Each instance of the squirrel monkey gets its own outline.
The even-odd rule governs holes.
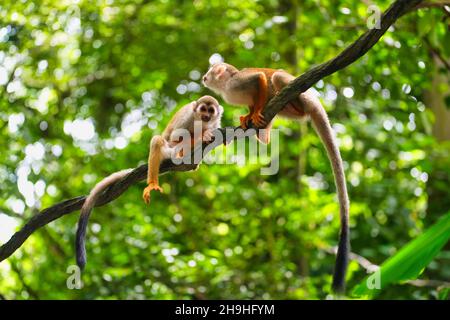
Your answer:
[[[270,130],[272,123],[266,123],[262,113],[267,102],[295,78],[285,71],[265,68],[247,68],[240,70],[228,63],[218,63],[213,65],[203,77],[202,82],[208,88],[221,95],[225,101],[233,105],[247,105],[250,110],[249,114],[240,118],[242,128],[247,128],[249,120],[258,127],[266,126],[266,130],[257,138],[267,144],[270,139]],[[333,278],[333,288],[335,292],[343,293],[345,289],[345,277],[348,263],[350,246],[349,233],[349,202],[342,160],[327,114],[320,101],[314,94],[311,89],[299,94],[297,99],[288,103],[278,114],[293,119],[299,119],[309,116],[326,149],[333,171],[340,208],[340,219],[341,223],[338,249]]]
[[[148,186],[144,189],[143,196],[144,201],[148,204],[150,201],[150,193],[152,190],[163,191],[158,183],[159,169],[162,160],[174,157],[180,158],[184,156],[183,152],[187,143],[190,145],[187,149],[194,149],[199,143],[212,141],[213,135],[212,131],[220,127],[223,110],[216,99],[210,96],[203,96],[198,100],[190,103],[182,107],[173,117],[161,135],[154,136],[150,143],[150,150],[148,160],[148,173],[147,182]],[[194,135],[194,124],[197,122],[202,124],[201,135],[198,140]],[[180,135],[180,129],[189,131],[190,140],[184,142]]]
[[[272,124],[265,121],[262,111],[269,100],[273,98],[276,94],[295,77],[282,70],[278,70],[266,68],[246,68],[239,70],[235,67],[226,63],[218,63],[213,65],[203,77],[202,82],[208,88],[221,95],[227,103],[234,105],[247,105],[249,108],[249,114],[240,117],[240,124],[243,129],[247,128],[250,121],[258,127],[267,129],[257,134],[257,139],[266,144],[270,142],[270,131]],[[292,102],[283,109],[279,114],[290,118],[295,117],[301,117],[305,115],[304,109],[297,106]]]
[[[172,118],[161,136],[156,136],[151,140],[150,147],[148,178],[148,185],[144,191],[144,200],[148,203],[150,199],[150,190],[157,190],[162,191],[158,184],[158,177],[160,164],[162,160],[174,157],[183,157],[183,147],[184,141],[179,138],[184,133],[179,130],[187,130],[192,140],[186,142],[192,147],[198,143],[211,141],[213,137],[212,131],[220,127],[221,117],[223,113],[223,109],[215,98],[208,96],[203,96],[198,100],[190,103],[179,109]],[[93,208],[101,195],[108,187],[126,177],[134,169],[127,169],[116,172],[105,178],[97,184],[93,188],[82,206],[76,236],[76,261],[81,270],[85,268],[86,260],[85,239],[88,221]],[[198,121],[201,125],[201,135],[197,141],[194,140],[194,123]]]

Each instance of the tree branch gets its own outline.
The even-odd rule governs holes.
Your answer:
[[[270,100],[264,110],[263,115],[268,122],[287,104],[322,78],[348,66],[366,53],[372,48],[391,25],[400,17],[419,4],[422,0],[397,0],[385,12],[381,18],[381,28],[368,30],[335,58],[313,68],[294,80],[280,92],[277,96]],[[85,201],[86,196],[80,196],[59,203],[42,211],[31,219],[18,231],[12,236],[10,240],[0,247],[0,262],[12,255],[34,231],[55,220],[65,215],[80,209]],[[95,206],[101,206],[114,200],[127,190],[130,186],[146,178],[148,166],[142,165],[134,170],[122,180],[109,187],[102,195]],[[255,134],[255,130],[249,130],[245,132],[239,128],[222,128],[219,129],[228,142],[234,139],[238,139]],[[164,173],[170,171],[187,171],[195,169],[198,165],[192,164],[175,165],[169,159],[161,163],[160,172]],[[221,142],[214,142],[207,146],[203,144],[203,148],[207,148],[207,152],[218,146]]]

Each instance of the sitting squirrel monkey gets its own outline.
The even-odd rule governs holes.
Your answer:
[[[147,182],[148,186],[144,189],[143,196],[144,201],[148,204],[150,201],[150,193],[152,190],[163,191],[158,183],[159,169],[162,160],[174,157],[180,158],[184,156],[183,152],[186,148],[183,147],[186,143],[191,145],[186,149],[194,149],[199,143],[212,141],[213,135],[213,130],[220,128],[223,109],[216,99],[210,96],[203,96],[198,100],[187,104],[177,111],[161,135],[154,136],[150,143],[150,150],[148,160],[148,173]],[[202,124],[201,135],[196,142],[194,135],[194,125],[196,122]],[[180,136],[180,129],[187,130],[191,139],[185,142]]]
[[[213,65],[203,77],[202,82],[208,88],[221,95],[225,101],[233,105],[247,105],[250,110],[249,114],[240,118],[241,128],[246,129],[250,120],[258,127],[267,127],[258,134],[258,140],[268,144],[270,140],[270,131],[272,123],[266,123],[262,113],[266,103],[295,78],[285,71],[265,68],[246,68],[239,70],[235,67],[226,63],[218,63]],[[311,89],[299,94],[298,98],[290,102],[278,114],[293,119],[300,119],[309,116],[326,149],[333,171],[340,208],[340,218],[341,224],[340,235],[333,279],[333,288],[335,292],[343,293],[345,289],[345,277],[348,263],[350,246],[349,233],[349,202],[342,160],[327,114],[319,99],[314,94]]]
[[[150,147],[148,178],[148,185],[144,191],[144,201],[149,204],[151,190],[157,190],[162,191],[158,184],[158,177],[160,164],[162,160],[174,157],[182,157],[184,148],[182,144],[187,143],[192,150],[198,143],[211,141],[213,137],[213,130],[220,127],[223,110],[216,99],[210,96],[203,96],[199,100],[189,103],[178,110],[172,118],[161,136],[156,136],[151,140]],[[76,236],[76,261],[80,269],[84,269],[86,262],[86,258],[85,239],[88,221],[93,208],[100,197],[107,188],[126,177],[134,169],[127,169],[116,172],[105,178],[97,184],[95,186],[87,197],[81,209]],[[194,126],[196,122],[201,124],[201,135],[197,141],[194,140]],[[182,142],[183,130],[187,130],[189,134],[190,140]]]

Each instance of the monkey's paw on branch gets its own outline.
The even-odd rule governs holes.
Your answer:
[[[264,117],[261,112],[255,112],[251,117],[251,119],[252,123],[258,127],[258,128],[262,128],[266,126],[267,123],[266,122]]]
[[[148,204],[150,203],[150,194],[152,190],[156,190],[162,193],[163,191],[163,189],[156,183],[149,183],[147,187],[144,189],[143,194],[143,198],[145,203]]]
[[[249,122],[251,121],[253,125],[254,125],[259,128],[263,128],[265,127],[267,123],[265,120],[264,116],[259,112],[253,112],[255,113],[250,113],[244,116],[240,116],[240,125],[242,129],[246,130],[249,126]]]

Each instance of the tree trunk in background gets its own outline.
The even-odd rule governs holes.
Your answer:
[[[447,108],[445,98],[450,95],[449,77],[448,73],[439,72],[439,68],[443,67],[442,63],[431,51],[434,63],[432,72],[431,87],[424,92],[424,102],[429,109],[434,113],[435,119],[432,128],[432,134],[438,142],[450,141],[450,110]],[[437,150],[430,150],[429,155],[432,166],[426,188],[428,197],[427,212],[427,222],[429,226],[450,209],[450,200],[448,197],[448,187],[450,184],[450,175],[448,169],[449,163],[448,152]]]
[[[298,13],[299,7],[297,1],[293,0],[281,0],[279,9],[280,15],[285,16],[289,19],[284,25],[286,32],[287,30],[288,39],[285,39],[288,41],[289,45],[288,49],[284,52],[281,53],[285,61],[291,66],[296,76],[298,72],[297,44],[296,38],[297,30],[297,25]]]
[[[424,101],[427,107],[431,109],[435,116],[435,121],[433,125],[433,136],[439,141],[443,141],[450,140],[450,110],[446,105],[445,98],[450,95],[449,77],[448,73],[444,74],[439,72],[439,68],[443,68],[442,62],[435,57],[434,58],[434,67],[432,79],[432,84],[430,88],[424,92]]]

